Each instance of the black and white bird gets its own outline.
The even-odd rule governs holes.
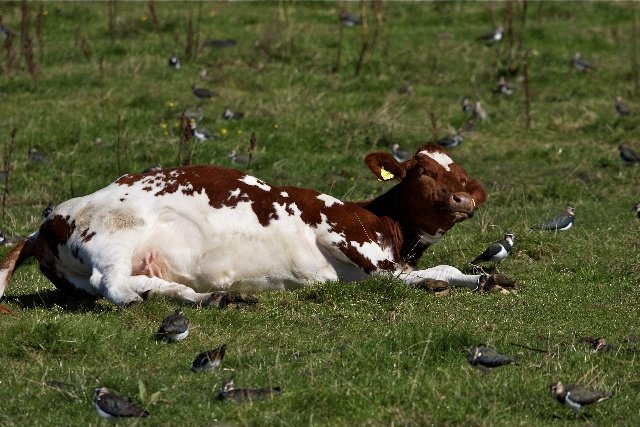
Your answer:
[[[618,147],[620,157],[626,165],[631,165],[635,163],[640,163],[640,154],[636,151],[630,147],[625,145],[620,144]]]
[[[513,85],[507,82],[504,76],[501,76],[498,81],[495,88],[494,89],[494,93],[499,94],[510,96],[514,94],[516,89]]]
[[[185,339],[189,333],[189,321],[185,316],[181,308],[177,308],[174,313],[164,318],[156,334],[156,339],[171,342],[179,341]]]
[[[225,108],[225,109],[222,114],[223,119],[228,120],[237,120],[243,117],[244,117],[244,112],[242,112],[234,111],[229,108]]]
[[[197,123],[195,119],[190,119],[190,125],[193,137],[195,137],[198,141],[203,142],[208,140],[212,138],[212,135],[205,129],[201,127],[197,126]]]
[[[576,384],[571,384],[565,385],[560,381],[559,381],[550,385],[550,391],[553,397],[559,402],[569,407],[574,410],[576,416],[577,418],[582,407],[606,400],[612,397],[613,393],[605,391],[598,391]]]
[[[156,173],[162,170],[162,165],[159,163],[155,163],[151,165],[150,165],[142,171],[143,175],[145,173]]]
[[[457,147],[463,142],[463,137],[459,130],[456,133],[446,136],[438,140],[437,144],[441,146],[449,149]]]
[[[223,343],[223,345],[214,349],[204,351],[198,354],[192,363],[192,368],[190,369],[194,372],[198,372],[211,371],[216,369],[221,366],[225,355],[227,345]]]
[[[180,69],[181,67],[181,63],[178,57],[174,54],[169,58],[168,63],[169,67],[176,69]]]
[[[11,236],[7,235],[4,231],[0,229],[0,245],[13,245],[21,241],[21,240],[25,239],[25,237],[17,236]]]
[[[239,154],[236,149],[233,149],[228,152],[227,157],[230,161],[232,164],[248,165],[249,161],[249,156],[247,155]]]
[[[532,230],[562,231],[565,231],[572,227],[575,219],[575,208],[567,205],[563,212],[551,219],[541,224],[538,224],[531,227]]]
[[[361,24],[361,20],[359,18],[355,17],[344,11],[343,10],[340,14],[340,20],[344,26],[348,27],[352,27],[357,26]]]
[[[637,217],[640,219],[640,202],[636,204],[635,205],[632,210],[635,211]]]
[[[481,121],[485,121],[489,119],[489,115],[488,113],[480,101],[477,101],[474,105],[473,111],[472,113],[473,117]]]
[[[621,117],[625,117],[630,115],[631,114],[631,110],[628,105],[624,102],[620,96],[617,96],[615,100],[615,108],[617,112]]]
[[[471,99],[466,96],[463,96],[461,100],[461,108],[464,113],[471,115],[473,112],[474,108],[474,104],[471,100]]]
[[[395,160],[399,162],[403,162],[407,160],[411,157],[411,153],[410,153],[405,149],[401,147],[398,143],[394,143],[392,146],[390,151]]]
[[[43,220],[47,218],[53,211],[55,209],[55,205],[51,202],[49,202],[47,206],[41,211],[41,217]]]
[[[587,72],[595,69],[596,67],[594,65],[587,61],[583,59],[580,53],[581,52],[576,52],[572,58],[570,62],[571,66],[577,70],[581,72]]]
[[[135,418],[143,418],[149,416],[149,412],[137,406],[126,399],[110,391],[105,387],[99,387],[94,389],[93,395],[94,399],[94,403],[96,410],[100,416],[110,421],[117,421],[117,419],[134,417]]]
[[[267,398],[271,398],[280,394],[281,394],[281,389],[279,386],[262,388],[235,388],[234,385],[233,378],[223,381],[222,386],[217,395],[217,399],[222,401],[227,400],[232,400],[238,402],[250,402]]]
[[[504,29],[502,25],[498,25],[495,30],[486,34],[479,36],[476,40],[484,42],[488,44],[493,44],[499,42],[503,39],[504,33]]]
[[[200,87],[197,87],[194,85],[191,86],[192,92],[197,98],[198,98],[203,100],[212,98],[213,97],[218,95],[214,92],[208,89]]]
[[[473,366],[482,370],[488,370],[505,365],[512,364],[517,364],[517,362],[513,357],[500,353],[496,350],[488,346],[480,345],[469,349],[467,353],[467,361]]]
[[[495,265],[501,263],[509,254],[514,244],[515,238],[514,234],[510,232],[505,232],[503,239],[497,241],[490,244],[481,254],[471,261],[472,266],[482,262],[490,262]]]
[[[32,162],[41,164],[48,163],[50,160],[47,154],[35,148],[30,148],[28,152],[28,159]]]

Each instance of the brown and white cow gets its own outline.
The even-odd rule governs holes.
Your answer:
[[[409,284],[417,284],[427,279],[447,280],[450,285],[477,288],[480,275],[465,275],[450,265],[415,271],[416,264],[427,247],[436,242],[457,223],[471,217],[476,207],[485,201],[485,191],[478,181],[469,179],[465,171],[440,147],[427,146],[420,149],[407,161],[399,163],[389,153],[379,152],[368,154],[364,161],[379,179],[397,179],[399,183],[374,200],[356,203],[345,202],[313,190],[294,187],[275,187],[240,171],[211,166],[178,167],[139,175],[124,175],[108,186],[92,194],[64,202],[46,217],[38,231],[16,245],[0,264],[0,298],[17,266],[27,257],[36,256],[42,272],[61,290],[75,296],[104,297],[119,307],[139,301],[149,292],[168,295],[183,301],[205,304],[211,302],[214,291],[237,290],[254,292],[272,289],[291,289],[326,281],[357,281],[376,274],[395,276]]]

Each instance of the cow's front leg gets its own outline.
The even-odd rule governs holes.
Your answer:
[[[128,277],[128,282],[131,289],[139,295],[157,294],[169,297],[178,301],[198,305],[206,305],[217,304],[222,296],[217,293],[198,293],[191,288],[185,285],[169,281],[156,277],[150,277],[142,275],[136,275]]]
[[[440,265],[435,267],[422,270],[417,270],[407,273],[400,273],[399,277],[405,284],[416,285],[425,280],[425,279],[440,280],[448,282],[450,286],[465,287],[475,290],[478,288],[483,277],[482,275],[470,275],[462,273],[460,270],[454,267],[446,265]]]

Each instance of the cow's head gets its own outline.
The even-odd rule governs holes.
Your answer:
[[[402,221],[413,225],[431,236],[439,236],[460,222],[472,216],[476,207],[485,202],[486,198],[485,190],[477,180],[469,179],[465,170],[451,159],[445,150],[437,146],[430,145],[421,148],[406,162],[398,162],[388,152],[378,152],[367,155],[365,161],[368,166],[380,180],[398,180],[399,184],[392,190],[396,206],[392,208]]]

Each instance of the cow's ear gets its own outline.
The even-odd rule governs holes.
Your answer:
[[[368,154],[365,158],[365,162],[378,179],[382,181],[387,181],[393,179],[401,180],[405,174],[405,169],[399,162],[395,160],[391,154],[386,152],[376,152]]]

